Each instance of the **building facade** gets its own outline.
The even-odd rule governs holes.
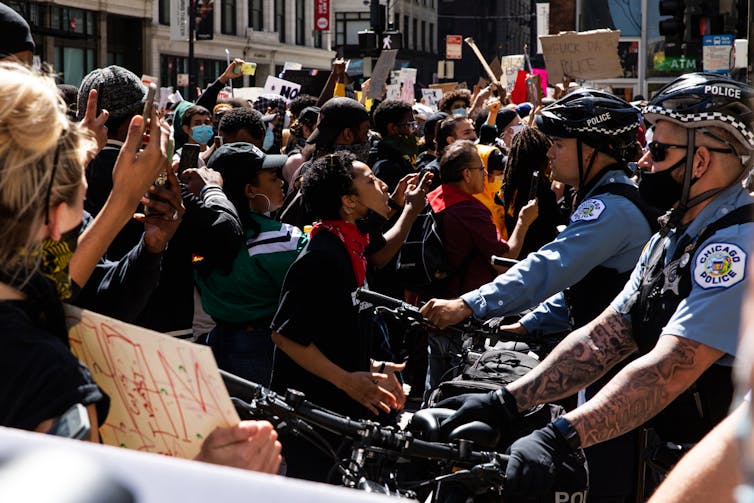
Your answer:
[[[41,60],[52,64],[61,82],[79,85],[83,76],[94,68],[115,64],[127,67],[138,75],[147,74],[158,78],[161,86],[172,86],[186,93],[187,87],[178,85],[178,75],[188,72],[188,40],[172,40],[170,36],[171,0],[57,0],[53,2],[26,1],[5,1],[29,21]],[[204,87],[213,81],[227,66],[226,55],[257,63],[257,71],[254,77],[244,76],[244,86],[263,86],[267,75],[278,75],[286,61],[300,63],[305,68],[329,69],[335,52],[328,50],[328,36],[314,31],[314,0],[215,0],[212,26],[214,34],[212,40],[197,40],[194,45],[197,86]]]
[[[525,44],[532,47],[531,53],[536,52],[536,20],[533,1],[529,0],[490,0],[480,1],[458,0],[438,0],[439,4],[438,19],[439,19],[441,59],[445,59],[445,41],[447,35],[460,35],[464,38],[471,36],[488,62],[493,58],[514,54],[523,54]],[[471,85],[476,84],[480,76],[486,76],[477,58],[470,48],[464,44],[462,51],[463,58],[454,62],[454,81],[465,82]]]
[[[437,11],[439,0],[380,0],[379,21],[382,28],[402,32],[402,47],[398,53],[396,67],[407,67],[416,68],[418,83],[422,85],[432,84],[437,65],[438,35],[438,22]],[[358,32],[372,28],[370,13],[370,0],[333,0],[334,32],[333,48],[340,56],[351,60],[349,73],[356,75],[363,73],[362,59],[365,54],[359,46]]]

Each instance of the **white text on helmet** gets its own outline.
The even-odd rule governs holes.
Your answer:
[[[610,119],[612,115],[608,112],[605,113],[599,115],[599,116],[591,118],[587,120],[587,124],[588,126],[592,126],[600,123]]]
[[[584,503],[586,500],[587,491],[570,493],[568,492],[557,491],[555,494],[555,503]]]
[[[739,99],[741,98],[741,90],[733,88],[720,86],[709,86],[705,86],[704,91],[705,94],[709,93],[710,94],[724,96]]]

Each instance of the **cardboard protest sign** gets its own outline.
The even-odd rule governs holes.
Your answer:
[[[584,32],[562,32],[557,35],[544,35],[539,37],[542,44],[544,58],[550,82],[562,82],[566,76],[572,80],[589,80],[619,77],[623,74],[618,53],[619,30],[593,30]]]
[[[105,444],[190,459],[197,455],[204,439],[217,427],[228,427],[240,421],[221,378],[210,348],[178,339],[88,311],[66,305],[66,314],[71,350],[88,368],[99,387],[110,396],[111,403],[106,422],[100,426],[100,435]]]
[[[501,57],[501,78],[500,76],[501,83],[505,85],[508,92],[513,91],[518,73],[518,71],[524,69],[525,59],[524,55],[511,55]]]
[[[450,92],[459,87],[459,82],[448,82],[450,83],[445,83],[431,84],[428,86],[432,89],[439,89],[445,94]]]
[[[300,92],[301,85],[288,81],[271,76],[268,76],[264,88],[265,93],[279,95],[288,102],[296,98]]]
[[[394,66],[397,53],[397,50],[382,50],[372,72],[370,86],[367,97],[371,99],[381,99],[383,87],[386,83],[389,75]]]

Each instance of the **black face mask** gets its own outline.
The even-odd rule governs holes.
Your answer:
[[[69,271],[69,264],[72,256],[77,246],[77,242],[83,223],[81,223],[69,231],[61,235],[60,240],[46,239],[42,244],[42,258],[40,268],[40,272],[55,283],[59,298],[64,301],[72,297],[71,281]]]
[[[373,210],[369,209],[367,214],[364,218],[358,219],[355,223],[359,231],[363,234],[370,234],[383,231],[381,230],[387,219]]]
[[[677,202],[681,199],[683,189],[682,185],[675,181],[672,176],[672,172],[682,165],[686,163],[686,156],[668,169],[659,172],[653,173],[643,170],[639,170],[639,193],[641,198],[650,205],[660,210],[669,210]],[[697,180],[692,179],[692,184]]]

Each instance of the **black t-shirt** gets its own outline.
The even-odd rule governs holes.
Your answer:
[[[280,304],[272,323],[273,330],[302,345],[314,344],[332,362],[347,371],[370,371],[370,341],[367,324],[362,322],[359,307],[353,296],[357,286],[350,259],[344,246],[338,237],[328,231],[323,230],[315,235],[289,269],[283,284]],[[305,393],[307,400],[324,407],[355,418],[367,417],[371,415],[368,410],[332,384],[306,371],[279,349],[275,352],[274,367],[271,388],[279,393],[291,388]]]
[[[96,385],[88,369],[71,353],[62,340],[35,326],[23,309],[21,302],[1,301],[0,306],[0,330],[2,334],[2,350],[0,354],[0,419],[0,425],[33,431],[42,421],[60,416],[70,407],[78,402],[83,405],[96,404],[100,424],[105,420],[109,406],[109,399]]]

